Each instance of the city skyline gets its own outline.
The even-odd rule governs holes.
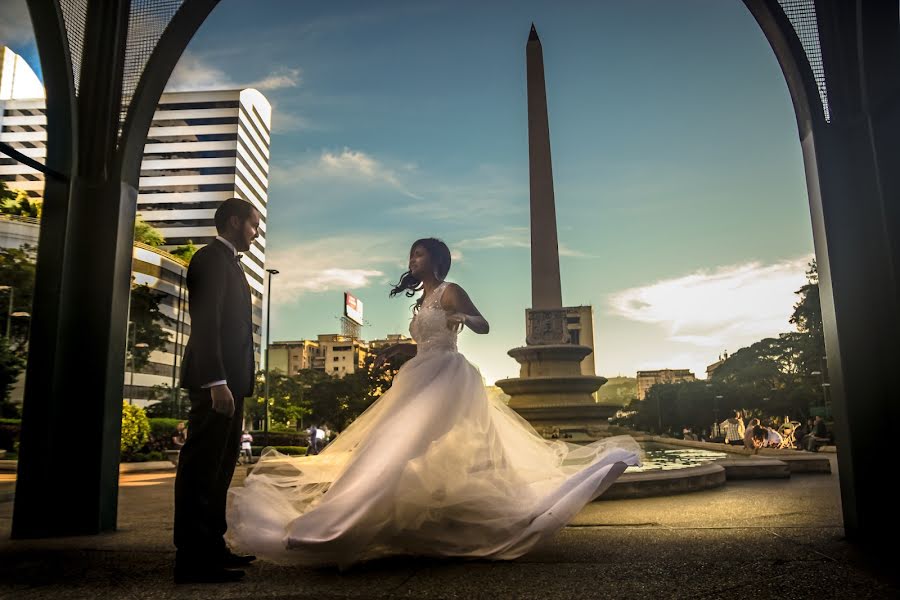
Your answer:
[[[790,329],[788,318],[813,248],[801,157],[789,94],[772,52],[752,18],[740,3],[643,3],[639,6],[574,4],[553,10],[536,2],[479,6],[473,3],[396,3],[374,9],[362,3],[305,3],[288,8],[276,2],[259,2],[251,12],[237,3],[222,2],[190,45],[169,89],[252,86],[264,92],[274,105],[267,266],[281,270],[274,282],[272,340],[309,338],[338,330],[343,291],[349,290],[366,303],[365,339],[405,332],[412,300],[386,296],[404,269],[411,240],[433,234],[446,240],[455,256],[449,278],[465,287],[493,326],[490,336],[462,335],[460,348],[490,381],[517,374],[518,366],[505,351],[524,342],[524,310],[529,304],[527,137],[525,114],[525,43],[531,21],[536,23],[544,45],[558,216],[564,305],[594,305],[597,373],[609,376],[659,368],[688,368],[700,375],[720,353]],[[33,42],[24,36],[7,42],[37,68]]]

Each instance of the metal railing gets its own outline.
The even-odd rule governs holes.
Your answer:
[[[7,214],[0,214],[0,220],[4,220],[9,221],[26,223],[30,224],[39,225],[40,223],[40,219],[31,217],[17,215]]]

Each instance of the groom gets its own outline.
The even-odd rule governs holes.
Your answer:
[[[248,564],[256,557],[235,555],[227,547],[223,537],[227,528],[225,513],[227,491],[234,472],[242,429],[243,398],[252,394],[254,386],[254,352],[251,315],[251,294],[238,252],[247,252],[258,233],[261,215],[248,201],[230,197],[219,206],[214,217],[218,235],[214,241],[196,252],[191,260],[187,275],[191,331],[182,362],[181,387],[188,389],[191,405],[189,417],[190,434],[180,453],[175,484],[174,542],[176,547],[175,583],[208,583],[238,581],[245,573],[241,570],[231,570]]]

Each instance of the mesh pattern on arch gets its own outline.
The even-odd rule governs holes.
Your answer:
[[[59,4],[63,17],[73,70],[73,79],[76,96],[79,89],[81,64],[86,26],[87,0],[60,0]]]
[[[135,91],[149,59],[167,26],[185,1],[183,0],[132,0],[129,17],[127,40],[123,79],[121,123],[123,123]]]
[[[831,121],[827,92],[814,0],[778,0],[785,14],[791,23],[800,41],[813,72],[819,93],[826,122]]]

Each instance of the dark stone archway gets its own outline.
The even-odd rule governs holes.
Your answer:
[[[159,97],[182,51],[219,0],[28,0],[42,67],[47,98],[47,169],[60,175],[46,180],[37,267],[12,534],[16,538],[91,534],[116,528],[123,378],[131,275],[131,252],[140,166],[144,143]]]
[[[900,359],[900,291],[897,286],[900,255],[900,25],[897,2],[863,0],[744,0],[768,39],[781,66],[793,100],[805,167],[820,284],[828,369],[830,375],[845,532],[849,539],[876,542],[892,538],[898,528],[894,512],[895,499],[887,491],[894,461],[890,445],[900,414],[900,389],[891,377]]]
[[[47,179],[37,275],[13,531],[18,538],[96,533],[115,529],[125,334],[128,305],[131,237],[142,148],[156,103],[179,56],[218,0],[29,0],[47,91],[48,134],[47,167],[63,176]],[[890,377],[900,360],[900,294],[897,269],[900,259],[900,30],[897,3],[857,0],[744,0],[771,44],[784,73],[793,100],[805,165],[818,263],[836,427],[845,527],[848,537],[859,540],[892,539],[898,527],[886,485],[894,464],[888,444],[900,414],[900,390]],[[150,44],[135,44],[130,36],[145,35],[149,23],[159,31]],[[76,446],[79,452],[76,465],[62,464]]]

